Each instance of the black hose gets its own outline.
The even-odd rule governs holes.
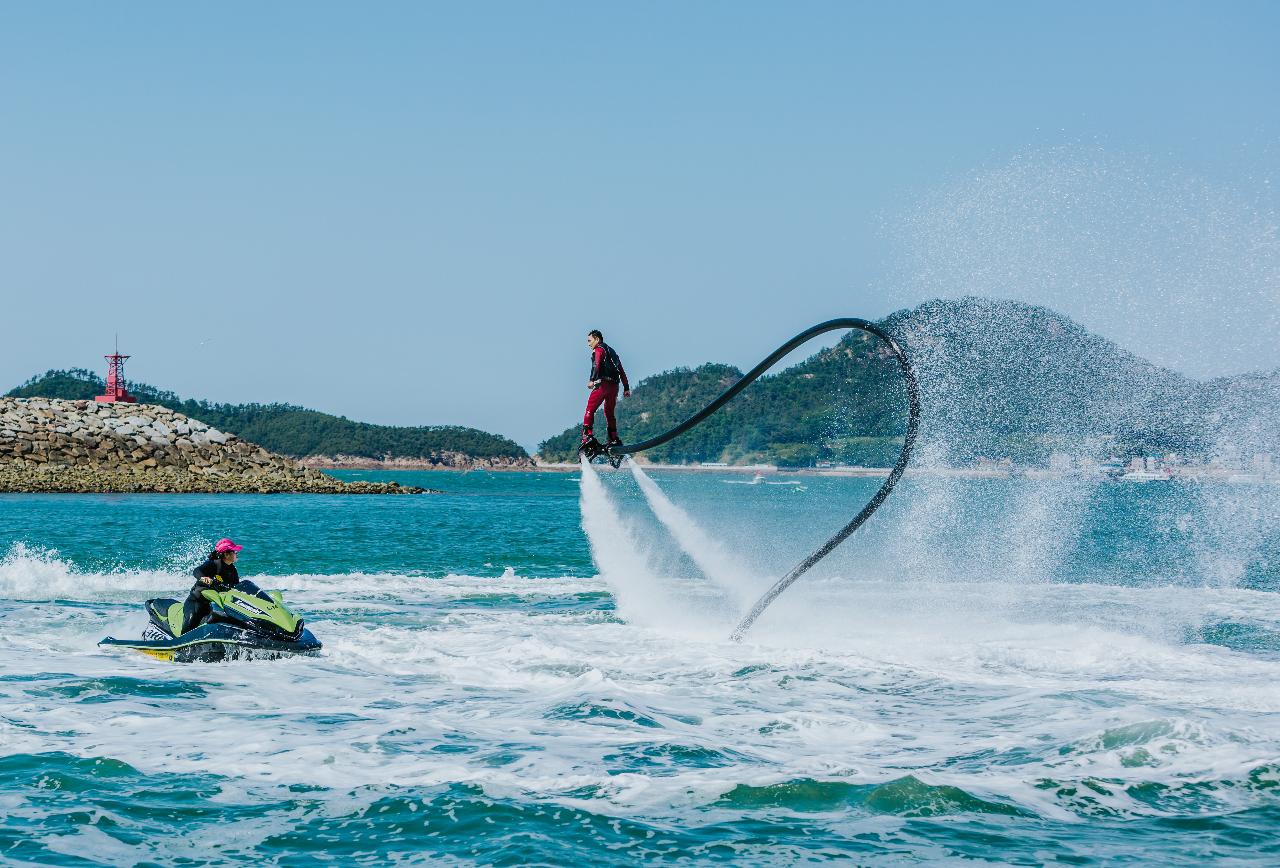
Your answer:
[[[618,445],[605,450],[612,456],[638,453],[666,443],[699,424],[721,408],[786,355],[815,336],[839,329],[857,329],[874,335],[888,346],[897,360],[906,383],[909,403],[909,417],[903,445],[898,459],[886,480],[859,513],[824,544],[792,569],[769,589],[755,604],[734,630],[732,639],[739,640],[771,603],[788,587],[858,529],[885,500],[905,471],[917,436],[920,413],[918,384],[912,367],[905,353],[893,338],[873,323],[857,318],[837,318],[814,326],[797,335],[776,350],[699,412],[667,432],[633,445]]]

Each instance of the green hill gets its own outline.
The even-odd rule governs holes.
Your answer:
[[[924,458],[962,464],[980,457],[1009,457],[1020,463],[1043,463],[1054,450],[1102,457],[1174,452],[1204,457],[1230,446],[1255,451],[1280,451],[1274,420],[1280,401],[1280,374],[1245,375],[1202,383],[1151,364],[1049,309],[1010,301],[966,298],[934,301],[892,314],[880,323],[904,345],[918,372],[922,401],[921,451]],[[647,455],[664,462],[714,461],[803,465],[823,461],[885,466],[896,456],[905,424],[905,399],[896,364],[870,336],[851,332],[836,345],[787,370],[760,379],[706,424]],[[619,423],[625,440],[633,442],[670,429],[742,375],[735,367],[710,364],[694,369],[678,369],[645,379],[633,389],[633,398],[619,402]],[[579,429],[572,428],[541,443],[539,453],[546,460],[570,460],[575,454]]]
[[[395,427],[363,423],[288,404],[220,404],[181,398],[174,393],[135,383],[129,387],[141,402],[159,404],[275,451],[293,457],[347,455],[371,458],[427,458],[445,452],[459,452],[474,458],[527,459],[526,451],[510,439],[471,428],[456,426]],[[8,393],[12,397],[40,397],[74,399],[90,399],[104,391],[104,381],[92,372],[81,369],[51,371],[33,378]]]

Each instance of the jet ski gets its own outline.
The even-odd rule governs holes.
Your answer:
[[[206,589],[201,592],[210,605],[210,613],[204,622],[182,634],[183,601],[161,598],[148,600],[145,605],[151,621],[139,640],[125,640],[106,637],[98,645],[131,649],[156,659],[171,662],[214,662],[239,659],[269,659],[295,655],[315,655],[323,646],[304,625],[303,621],[286,607],[280,591],[261,591],[252,581],[242,580],[228,589]]]
[[[603,458],[616,469],[620,467],[624,455],[620,453],[615,453],[607,446],[601,443],[593,436],[587,436],[580,445],[579,455],[585,457],[588,462],[593,461],[597,458]]]

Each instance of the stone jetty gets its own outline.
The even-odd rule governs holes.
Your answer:
[[[0,492],[79,492],[83,493],[134,492],[276,493],[283,492],[350,494],[421,493],[426,489],[401,486],[396,483],[344,482],[159,405],[0,397]]]

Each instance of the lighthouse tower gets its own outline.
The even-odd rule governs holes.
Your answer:
[[[109,363],[105,393],[95,397],[95,401],[103,403],[137,403],[137,398],[127,392],[123,371],[123,362],[131,356],[118,354],[118,339],[114,354],[105,356]]]

